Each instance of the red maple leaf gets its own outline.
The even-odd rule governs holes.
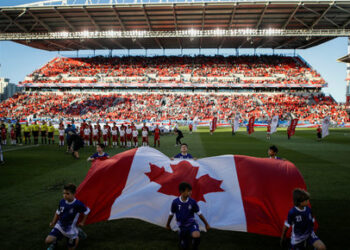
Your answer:
[[[206,202],[204,195],[205,194],[213,192],[221,192],[225,191],[220,187],[222,180],[217,180],[212,178],[207,174],[197,179],[196,178],[197,173],[199,168],[193,166],[187,161],[181,161],[175,165],[170,165],[174,173],[167,172],[164,167],[159,167],[149,162],[151,171],[146,173],[150,180],[157,183],[161,185],[161,187],[158,192],[168,195],[180,196],[178,189],[178,187],[181,182],[186,182],[192,185],[192,198],[198,202],[201,201]]]

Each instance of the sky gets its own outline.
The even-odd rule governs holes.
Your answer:
[[[346,79],[346,64],[335,61],[348,53],[348,38],[343,37],[334,39],[321,45],[304,50],[296,50],[296,53],[309,63],[325,79],[328,84],[328,88],[323,88],[323,92],[331,95],[339,102],[345,102]],[[11,82],[16,83],[24,80],[25,76],[31,73],[36,69],[41,67],[53,58],[57,56],[76,56],[77,52],[50,52],[37,49],[11,42],[0,41],[0,77],[9,78]],[[31,0],[0,0],[0,6],[10,6],[34,2]],[[275,50],[275,54],[285,54],[290,55],[295,51],[291,50]],[[257,54],[272,54],[272,49],[256,50]],[[78,56],[92,56],[94,51],[80,51]],[[210,49],[206,50],[202,49],[202,53],[209,55],[216,53],[216,50]],[[224,55],[235,54],[235,50],[220,50]],[[184,50],[183,54],[198,54],[198,50]],[[145,51],[139,51],[135,50],[130,52],[131,56],[139,54],[145,55]],[[241,54],[252,54],[253,50],[244,49],[239,52]],[[97,50],[94,55],[108,55],[109,52]],[[153,50],[149,50],[147,55],[153,55],[157,53],[162,53],[162,51]],[[165,53],[175,55],[180,52],[179,50],[169,50]],[[113,55],[120,53],[126,55],[126,51],[120,51],[114,50]]]

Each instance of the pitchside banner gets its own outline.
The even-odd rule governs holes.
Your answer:
[[[295,134],[295,130],[298,122],[298,119],[292,119],[290,124],[288,132],[289,134],[289,136],[293,136]]]
[[[89,207],[91,211],[88,216],[87,223],[124,218],[137,218],[160,226],[165,227],[169,214],[172,201],[179,196],[178,186],[182,182],[188,182],[193,188],[191,197],[198,202],[200,209],[212,228],[226,230],[247,232],[275,236],[280,236],[286,218],[289,210],[293,205],[292,191],[296,188],[307,189],[299,170],[289,161],[264,158],[260,158],[238,155],[222,155],[194,160],[172,159],[152,147],[142,147],[123,152],[103,161],[99,160],[94,161],[86,177],[77,190],[77,198]],[[177,226],[173,219],[171,226],[175,231]],[[205,229],[204,224],[200,224],[201,229]]]
[[[214,132],[216,130],[217,126],[217,117],[214,117],[212,121],[212,131]]]
[[[272,134],[276,132],[278,124],[279,119],[278,115],[274,115],[276,116],[273,116],[271,124],[271,131],[270,133]]]
[[[327,116],[323,119],[322,124],[322,138],[323,138],[329,135],[329,130],[330,118],[331,117]]]
[[[248,130],[248,134],[250,134],[254,132],[254,127],[255,117],[254,116],[249,119]]]

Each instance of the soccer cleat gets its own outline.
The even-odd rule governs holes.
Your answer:
[[[79,239],[84,240],[87,238],[87,234],[80,228],[78,226],[78,235]]]
[[[48,250],[54,250],[56,248],[57,242],[53,242],[55,243],[51,243],[47,249]]]

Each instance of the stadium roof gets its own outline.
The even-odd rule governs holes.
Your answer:
[[[339,62],[348,63],[350,63],[350,54],[347,55],[342,57],[336,60]]]
[[[187,48],[263,48],[286,49],[304,49],[312,47],[339,36],[350,37],[350,0],[338,0],[334,1],[324,0],[315,1],[311,0],[299,1],[291,0],[249,1],[225,1],[185,2],[181,0],[153,0],[147,3],[136,0],[129,3],[125,0],[63,0],[49,0],[26,5],[6,7],[0,7],[0,40],[10,40],[36,48],[53,51],[63,50],[100,49],[164,49]]]

